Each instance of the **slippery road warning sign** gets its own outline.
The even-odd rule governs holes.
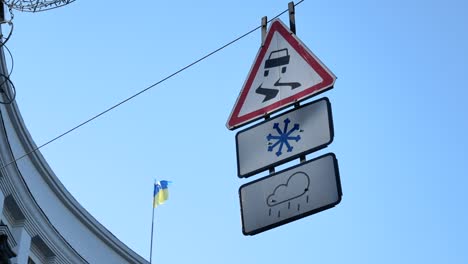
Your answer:
[[[267,34],[264,46],[260,48],[250,71],[226,125],[228,129],[233,129],[268,114],[281,109],[301,100],[305,99],[325,90],[332,88],[336,79],[333,74],[279,19],[273,21]]]

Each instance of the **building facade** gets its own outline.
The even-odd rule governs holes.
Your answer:
[[[144,263],[149,263],[119,240],[82,207],[66,189],[48,165],[46,161],[39,151],[33,151],[36,146],[26,127],[14,98],[14,90],[8,79],[8,72],[2,47],[0,57],[0,187],[0,263],[28,264],[57,263],[95,263],[99,264]],[[22,157],[26,153],[31,153],[15,162],[15,158]]]

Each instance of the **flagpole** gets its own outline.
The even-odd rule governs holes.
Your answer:
[[[154,221],[155,207],[158,205],[162,204],[168,197],[168,192],[167,188],[169,181],[160,181],[160,182],[155,180],[154,186],[153,197],[153,205],[152,218],[151,233],[150,254],[150,264],[152,264],[152,257],[154,234],[153,236],[154,230]]]
[[[154,216],[155,208],[153,204],[152,217],[151,234],[150,252],[150,264],[152,264],[152,259],[153,243],[153,238],[154,222]]]

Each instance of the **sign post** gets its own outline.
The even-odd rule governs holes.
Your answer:
[[[326,147],[333,141],[334,133],[330,101],[326,97],[301,106],[299,102],[332,88],[337,78],[295,35],[294,2],[288,4],[290,19],[290,30],[278,19],[273,20],[268,31],[266,31],[267,17],[262,18],[262,39],[260,48],[226,124],[227,128],[233,130],[263,117],[267,120],[236,133],[237,169],[239,178],[252,176],[269,169],[270,175],[242,185],[239,189],[243,235],[253,235],[327,209],[335,206],[341,201],[342,193],[336,156],[332,153],[307,161],[305,156]],[[274,167],[298,158],[299,164],[276,173]],[[294,104],[295,108],[273,117],[274,113]]]

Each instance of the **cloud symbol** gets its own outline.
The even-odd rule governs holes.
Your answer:
[[[302,172],[297,172],[290,176],[286,184],[282,184],[278,186],[274,189],[273,193],[267,197],[267,205],[271,207],[294,199],[299,197],[303,195],[308,191],[310,183],[309,177],[306,173]]]

